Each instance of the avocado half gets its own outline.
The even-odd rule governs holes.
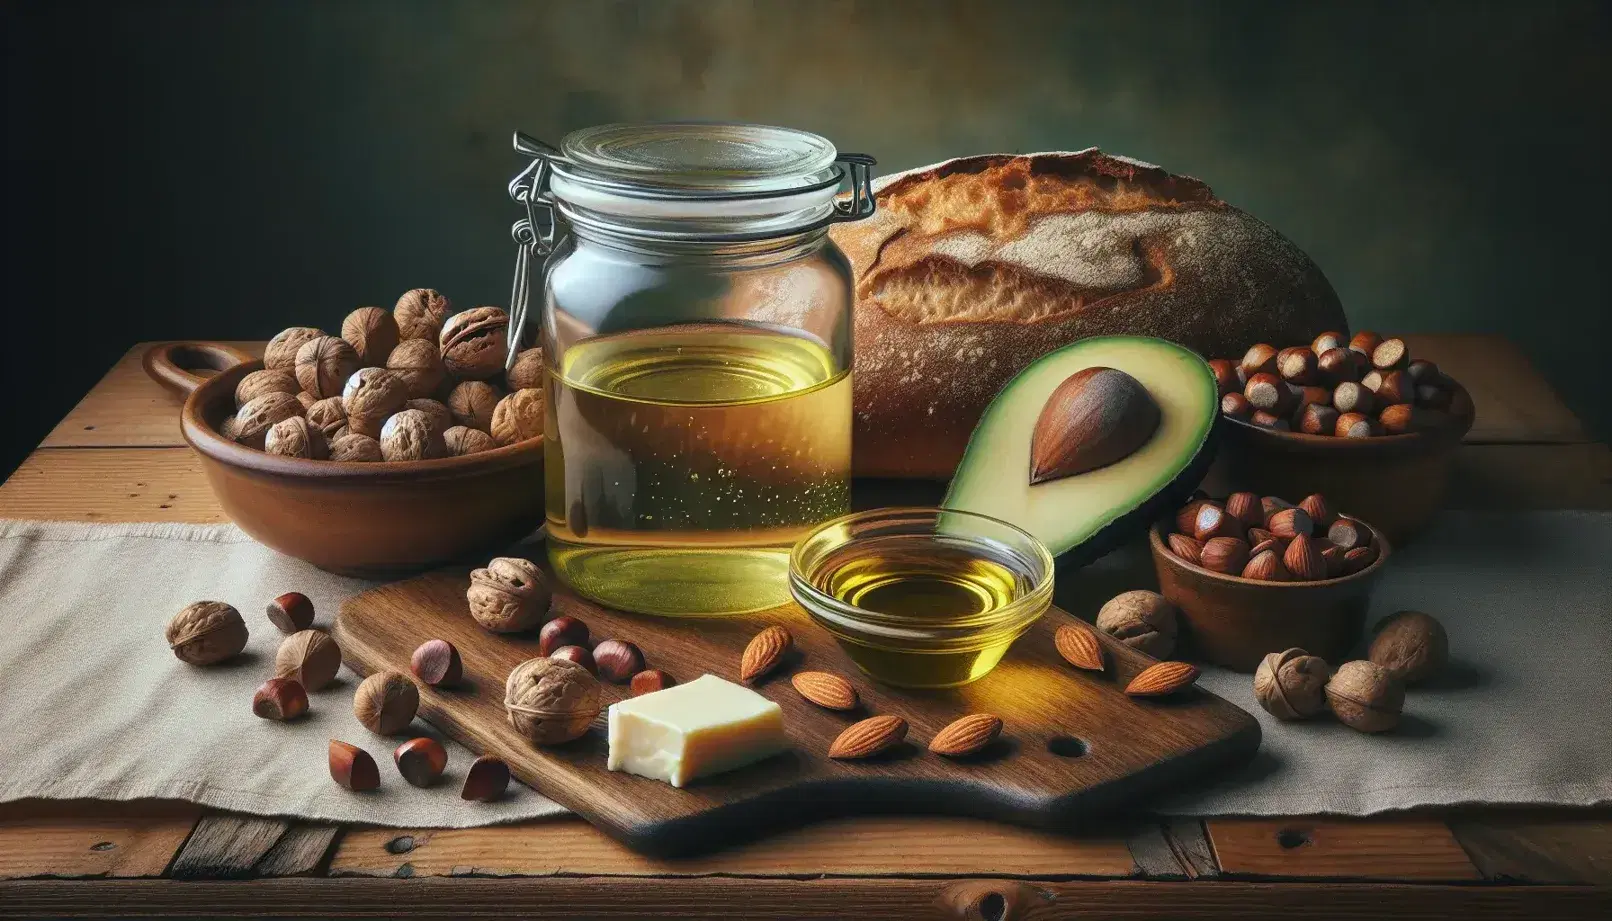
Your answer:
[[[1024,369],[999,392],[974,430],[942,506],[991,516],[1017,525],[1040,539],[1062,566],[1084,566],[1141,532],[1164,510],[1184,504],[1212,462],[1219,399],[1215,376],[1203,358],[1182,346],[1158,338],[1119,336],[1088,338],[1050,352]],[[1066,383],[1078,384],[1093,377],[1094,369],[1113,369],[1131,377],[1145,392],[1140,401],[1151,424],[1149,401],[1158,413],[1150,435],[1118,439],[1138,446],[1111,462],[1073,474],[1032,482],[1042,465],[1032,460],[1039,422],[1044,430],[1071,406]],[[1114,408],[1114,390],[1102,390],[1086,395],[1087,411],[1077,430],[1097,439],[1121,425],[1104,419]]]

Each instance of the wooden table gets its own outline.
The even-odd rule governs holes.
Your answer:
[[[1196,819],[1117,818],[1101,831],[1070,838],[965,819],[882,817],[821,823],[706,858],[661,860],[634,855],[574,817],[471,830],[346,828],[234,815],[173,802],[30,801],[0,806],[0,916],[152,915],[393,916],[458,918],[502,912],[530,917],[843,918],[1239,918],[1278,914],[1311,919],[1393,915],[1475,918],[1612,917],[1612,810],[1465,809],[1360,820],[1317,817]],[[223,522],[195,459],[178,434],[176,401],[147,380],[133,348],[0,488],[0,516],[98,521]],[[1478,422],[1461,453],[1452,502],[1465,507],[1612,508],[1612,451],[1587,440],[1583,428],[1512,345],[1482,336],[1421,336],[1411,346],[1465,382],[1478,405]]]

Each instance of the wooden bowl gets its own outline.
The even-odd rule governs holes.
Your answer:
[[[1296,499],[1315,493],[1323,494],[1333,508],[1345,509],[1374,525],[1401,546],[1423,531],[1443,505],[1455,453],[1475,418],[1471,411],[1452,417],[1449,424],[1435,430],[1360,439],[1350,439],[1273,430],[1222,416],[1216,491],[1245,491]],[[1464,390],[1457,384],[1465,406],[1472,406]]]
[[[1379,529],[1363,521],[1372,531],[1378,554],[1375,562],[1355,574],[1327,580],[1306,582],[1270,582],[1219,573],[1185,561],[1170,551],[1165,542],[1168,523],[1159,523],[1150,530],[1150,545],[1161,594],[1178,608],[1183,616],[1182,630],[1196,657],[1239,671],[1253,672],[1266,654],[1299,646],[1337,666],[1360,641],[1371,592],[1392,547]]]
[[[219,505],[238,526],[263,544],[337,574],[372,578],[389,577],[457,560],[484,556],[535,530],[544,520],[544,445],[540,438],[468,456],[421,461],[376,463],[320,461],[271,455],[236,443],[218,434],[218,426],[235,411],[234,390],[241,377],[262,367],[262,362],[225,345],[192,342],[157,345],[143,356],[147,373],[168,389],[185,396],[181,419],[183,436],[197,454]],[[193,372],[197,367],[217,372],[207,377]]]

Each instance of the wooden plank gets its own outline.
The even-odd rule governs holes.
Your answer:
[[[337,835],[337,828],[332,825],[292,822],[271,818],[225,814],[214,814],[203,817],[173,863],[170,875],[182,879],[211,878],[239,878],[310,874],[322,864]]]
[[[139,343],[121,358],[51,432],[42,443],[41,447],[87,447],[184,446],[179,424],[180,400],[159,386],[147,376],[141,364],[146,349],[158,343]],[[266,343],[259,341],[232,341],[223,343],[260,356]]]
[[[1222,874],[1201,820],[1177,817],[1149,823],[1128,837],[1127,844],[1141,874],[1147,879],[1178,880],[1216,878]]]
[[[39,877],[160,877],[197,823],[202,808],[190,803],[148,800],[124,802],[27,800],[0,806],[0,879]]]
[[[883,921],[935,921],[939,919],[1127,919],[1237,921],[1270,917],[1302,918],[1306,921],[1377,921],[1388,916],[1474,920],[1605,917],[1612,909],[1612,890],[1591,887],[1221,883],[1198,885],[1119,881],[1025,883],[1009,880],[691,878],[680,879],[564,877],[431,880],[298,878],[246,881],[107,881],[91,885],[58,881],[0,882],[0,917],[153,916],[393,917],[457,919],[517,915],[524,918],[787,919],[879,918]]]
[[[1499,336],[1464,334],[1427,334],[1404,336],[1413,356],[1429,359],[1468,389],[1477,411],[1474,427],[1467,435],[1468,443],[1582,442],[1588,438],[1583,426],[1517,345]]]
[[[1298,818],[1226,818],[1205,820],[1207,832],[1223,874],[1239,878],[1328,879],[1367,879],[1409,881],[1456,881],[1481,879],[1481,875],[1441,819],[1415,816],[1396,816],[1359,819],[1324,817]]]
[[[1133,876],[1137,869],[1123,839],[1070,837],[973,819],[874,817],[829,821],[791,830],[716,854],[682,858],[655,858],[633,852],[575,817],[472,829],[408,830],[368,828],[348,830],[330,863],[330,875],[386,877],[599,875],[622,876],[816,876],[825,874],[858,876],[983,874],[1044,879]]]
[[[211,523],[227,521],[209,489],[197,457],[187,448],[113,448],[105,449],[41,449],[33,452],[0,488],[0,517],[47,519],[99,522],[156,521]]]
[[[1457,455],[1450,483],[1448,505],[1457,508],[1520,509],[1612,509],[1612,449],[1601,443],[1542,445],[1465,445]]]
[[[1521,814],[1461,812],[1451,816],[1448,823],[1454,835],[1486,879],[1507,882],[1590,884],[1612,887],[1612,821],[1605,812],[1591,813],[1558,811],[1544,815],[1532,810]]]

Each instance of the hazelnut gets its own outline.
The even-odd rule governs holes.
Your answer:
[[[1301,534],[1309,537],[1314,531],[1314,524],[1308,512],[1301,508],[1280,509],[1268,517],[1266,527],[1275,538],[1290,539]]]
[[[483,755],[475,760],[467,771],[460,798],[468,801],[489,802],[498,799],[506,791],[510,778],[510,773],[507,765],[502,759],[488,755]]]
[[[274,336],[267,344],[264,355],[264,364],[266,369],[294,372],[297,355],[303,345],[310,341],[326,337],[326,333],[320,329],[308,327],[291,327]]]
[[[1252,556],[1240,575],[1246,579],[1281,582],[1291,581],[1292,578],[1275,549],[1264,549]]]
[[[1266,343],[1259,343],[1250,347],[1239,363],[1245,381],[1257,374],[1274,374],[1277,369],[1278,349]]]
[[[274,392],[256,398],[240,408],[235,417],[236,421],[235,440],[252,448],[263,449],[268,431],[276,423],[302,414],[303,410],[297,398],[289,394]]]
[[[1219,396],[1223,398],[1228,394],[1241,391],[1244,382],[1237,363],[1229,359],[1212,359],[1208,363],[1216,379]]]
[[[276,654],[275,673],[277,677],[296,679],[307,691],[318,691],[334,681],[341,665],[341,651],[335,640],[328,633],[313,629],[305,629],[292,634],[282,642]]]
[[[1442,624],[1430,615],[1416,611],[1400,611],[1379,622],[1369,648],[1368,659],[1405,684],[1415,684],[1435,674],[1444,667],[1448,659],[1448,636]]]
[[[1249,560],[1250,546],[1244,539],[1230,537],[1214,537],[1203,543],[1200,555],[1200,565],[1212,571],[1227,574],[1239,574]]]
[[[1372,392],[1358,382],[1345,381],[1338,384],[1333,390],[1332,405],[1341,413],[1356,413],[1366,415],[1371,414],[1375,408],[1375,400]]]
[[[1330,707],[1341,722],[1361,732],[1380,732],[1393,729],[1399,722],[1404,700],[1404,686],[1384,668],[1370,661],[1356,660],[1342,664],[1325,687],[1325,694]]]
[[[539,632],[539,652],[546,656],[551,654],[558,648],[569,645],[587,647],[589,639],[589,630],[586,624],[579,619],[568,615],[561,615],[545,623]]]
[[[1274,374],[1261,372],[1250,376],[1244,389],[1244,395],[1253,407],[1279,417],[1286,416],[1292,409],[1296,401],[1295,395],[1287,382]]]
[[[355,792],[365,792],[377,789],[380,785],[378,767],[367,751],[345,742],[331,739],[328,748],[328,763],[331,776],[341,786]]]
[[[494,558],[487,567],[471,572],[467,597],[471,614],[483,627],[491,631],[504,633],[521,631],[536,625],[547,612],[553,596],[546,574],[535,564],[523,558]]]
[[[675,685],[675,680],[665,672],[657,669],[647,669],[632,676],[630,683],[631,693],[636,696],[652,693]]]
[[[455,386],[449,394],[447,405],[456,422],[460,425],[490,433],[493,414],[503,394],[496,387],[483,381],[465,381]]]
[[[298,592],[288,592],[279,596],[267,606],[266,615],[272,624],[284,634],[292,634],[311,627],[315,618],[315,609],[306,595]]]
[[[1331,350],[1345,347],[1345,342],[1341,333],[1334,331],[1327,331],[1320,334],[1313,339],[1310,348],[1317,356]]]
[[[1187,562],[1201,566],[1202,545],[1193,538],[1180,534],[1169,534],[1166,539],[1171,552]]]
[[[1319,379],[1318,374],[1317,356],[1311,349],[1304,347],[1292,347],[1283,349],[1278,353],[1277,364],[1278,373],[1285,381],[1302,386],[1313,383]]]
[[[360,434],[343,434],[332,441],[330,452],[330,459],[335,461],[354,462],[378,462],[384,459],[379,442],[374,438]]]
[[[1358,354],[1346,348],[1339,347],[1320,353],[1317,358],[1317,370],[1320,378],[1333,383],[1357,381],[1362,373],[1361,361]]]
[[[1105,604],[1099,612],[1095,624],[1097,628],[1135,649],[1157,658],[1166,658],[1173,651],[1178,627],[1178,614],[1176,608],[1159,594],[1144,589],[1121,593]]]
[[[1191,537],[1203,543],[1214,537],[1243,537],[1246,530],[1239,519],[1228,510],[1211,504],[1205,504],[1199,508],[1191,529]]]
[[[270,428],[265,439],[265,452],[274,455],[319,460],[327,459],[329,455],[329,446],[325,436],[319,428],[310,424],[305,417],[293,416],[277,423]]]
[[[418,687],[406,676],[396,671],[382,671],[368,677],[359,686],[353,699],[353,712],[364,726],[377,734],[390,735],[400,732],[411,724],[417,714],[419,702]]]
[[[1203,506],[1208,505],[1218,506],[1221,504],[1209,499],[1193,499],[1177,511],[1174,524],[1177,532],[1187,535],[1191,535],[1195,528],[1197,517]]]
[[[325,336],[305,343],[298,351],[295,366],[296,376],[303,390],[318,398],[324,398],[341,394],[344,383],[360,368],[358,355],[349,344],[340,338]]]
[[[1291,425],[1287,419],[1278,415],[1262,410],[1255,410],[1248,420],[1252,425],[1277,431],[1291,431]]]
[[[1271,653],[1265,656],[1255,673],[1253,683],[1255,697],[1264,709],[1281,720],[1305,719],[1321,713],[1327,706],[1325,691],[1329,670],[1326,662],[1298,647],[1279,653]]]
[[[416,648],[411,657],[411,670],[418,679],[430,686],[454,685],[462,679],[463,669],[460,654],[452,644],[442,639],[430,639]]]
[[[486,432],[460,425],[455,425],[444,431],[444,445],[449,456],[462,456],[487,451],[498,447],[496,441]]]
[[[1225,511],[1237,519],[1246,527],[1258,527],[1262,525],[1265,517],[1262,510],[1260,500],[1256,494],[1249,492],[1235,492],[1226,497],[1224,507]]]
[[[392,313],[402,340],[430,339],[434,344],[444,322],[452,312],[451,301],[433,289],[421,288],[405,292],[398,300]]]
[[[1242,393],[1239,391],[1227,394],[1221,398],[1221,410],[1224,415],[1241,420],[1249,420],[1254,412],[1253,406]]]
[[[349,344],[358,355],[361,363],[366,366],[379,366],[385,363],[388,356],[400,341],[399,329],[391,313],[380,307],[369,306],[356,309],[343,320],[341,338]]]
[[[1331,509],[1324,496],[1318,493],[1307,496],[1296,506],[1305,511],[1310,518],[1314,526],[1324,528],[1330,526],[1334,519]]]
[[[542,390],[528,389],[514,392],[505,397],[496,405],[491,421],[490,435],[501,445],[507,445],[542,436],[544,432],[544,396]]]
[[[166,637],[170,648],[179,659],[190,664],[201,666],[212,665],[234,657],[244,649],[248,638],[248,631],[243,619],[235,608],[227,603],[215,601],[200,601],[187,606],[169,620],[166,627]]]
[[[342,398],[333,396],[316,401],[306,408],[306,417],[311,424],[321,431],[328,441],[333,441],[337,432],[347,425],[347,417]]]
[[[613,683],[625,683],[645,668],[644,657],[640,649],[634,644],[616,639],[607,639],[596,645],[593,650],[593,655],[601,677]]]
[[[1444,376],[1434,362],[1424,359],[1415,359],[1408,362],[1404,370],[1414,383],[1418,385],[1438,385],[1443,382]]]
[[[387,419],[381,431],[380,444],[384,459],[391,462],[424,460],[446,456],[446,448],[440,433],[433,429],[431,417],[419,410],[409,409],[396,413]]]
[[[443,363],[448,372],[460,378],[477,380],[490,378],[502,372],[507,350],[508,315],[500,308],[483,305],[451,316],[443,323],[439,341]]]
[[[1367,438],[1378,434],[1378,425],[1373,418],[1358,412],[1344,412],[1337,419],[1334,431],[1334,436],[1342,438]]]
[[[1381,341],[1371,352],[1370,356],[1373,367],[1382,371],[1400,370],[1406,367],[1410,363],[1409,349],[1405,342],[1398,338],[1389,338]]]
[[[307,712],[309,705],[307,694],[301,684],[294,680],[285,678],[270,678],[256,690],[253,700],[253,714],[261,718],[276,721],[288,721],[298,718]]]
[[[1297,430],[1306,434],[1332,436],[1335,430],[1339,413],[1335,408],[1317,403],[1311,403],[1303,407],[1297,419]]]
[[[1399,404],[1409,404],[1414,402],[1414,384],[1403,371],[1395,370],[1384,373],[1373,391],[1376,402],[1383,407]]]
[[[1353,351],[1359,353],[1368,360],[1382,340],[1381,334],[1371,331],[1361,331],[1353,336],[1348,346]]]
[[[544,354],[541,348],[533,347],[520,351],[514,363],[506,373],[505,382],[510,391],[543,388],[545,380],[545,370]]]
[[[1378,422],[1384,434],[1395,435],[1428,430],[1438,427],[1446,416],[1439,411],[1406,404],[1389,405],[1380,412]]]
[[[1377,560],[1377,550],[1370,546],[1361,546],[1344,552],[1343,574],[1347,575],[1362,571]]]
[[[526,738],[540,745],[557,744],[573,740],[585,734],[600,711],[600,684],[584,667],[568,660],[549,658],[536,658],[525,661],[512,670],[506,681],[505,705],[511,725]]]
[[[293,374],[285,370],[262,369],[248,374],[236,385],[235,398],[237,407],[243,406],[255,398],[270,393],[284,393],[296,396],[301,388]]]
[[[575,645],[570,645],[557,648],[549,654],[549,658],[565,660],[581,666],[591,674],[597,676],[599,672],[598,665],[591,651],[584,647]]]
[[[394,762],[401,776],[410,784],[417,787],[429,787],[438,780],[446,767],[448,753],[439,741],[427,737],[419,737],[402,743],[394,751]]]
[[[1299,534],[1291,539],[1282,555],[1283,567],[1298,581],[1318,581],[1327,578],[1327,566],[1318,541],[1307,535]]]
[[[444,382],[446,375],[434,335],[430,338],[404,339],[386,359],[385,367],[397,374],[404,381],[410,398],[424,398],[433,395]]]
[[[402,409],[408,397],[407,387],[397,373],[380,368],[364,368],[353,374],[346,382],[341,399],[350,432],[378,438],[385,420]]]
[[[432,430],[439,436],[444,435],[449,428],[454,426],[454,421],[449,411],[445,405],[437,400],[426,398],[409,399],[402,408],[417,410],[425,414],[429,420]]]

